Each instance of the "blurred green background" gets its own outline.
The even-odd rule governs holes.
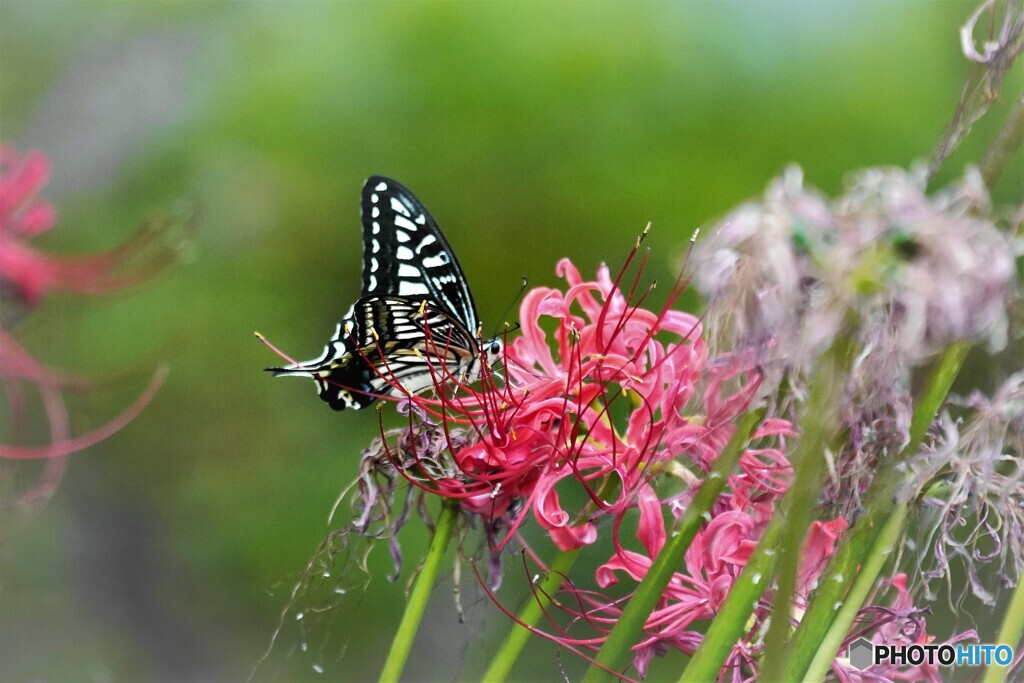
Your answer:
[[[190,259],[135,290],[93,299],[56,294],[18,326],[18,338],[49,366],[100,376],[169,361],[172,373],[152,404],[126,430],[73,458],[63,486],[39,516],[0,539],[0,681],[201,681],[244,679],[267,644],[291,583],[324,534],[327,510],[354,473],[359,451],[377,432],[376,413],[334,413],[316,399],[308,382],[272,380],[260,370],[277,359],[252,337],[257,329],[298,358],[317,356],[340,315],[358,294],[360,265],[359,192],[363,178],[375,173],[394,176],[414,190],[438,220],[461,258],[485,323],[496,328],[526,275],[532,285],[553,284],[556,259],[568,255],[587,273],[602,261],[619,264],[642,226],[653,220],[651,277],[671,277],[693,229],[757,192],[790,161],[803,165],[808,183],[834,193],[848,172],[867,165],[907,165],[928,155],[951,117],[970,66],[960,55],[957,31],[975,2],[522,3],[162,2],[0,2],[0,136],[6,144],[45,149],[55,169],[47,196],[59,210],[59,225],[39,242],[54,251],[89,251],[116,245],[152,212],[186,202],[201,210]],[[401,613],[404,583],[387,583],[387,549],[379,548],[373,564],[375,579],[332,625],[341,647],[285,656],[301,643],[288,634],[257,678],[275,680],[359,680],[375,676]],[[464,568],[465,625],[457,622],[446,578],[436,593],[407,671],[409,680],[473,680],[507,623]],[[516,673],[524,679],[556,680],[581,668],[573,656],[538,640]],[[75,428],[94,428],[128,402],[139,387],[114,385],[75,403]],[[979,158],[1007,108],[1002,102],[942,171],[948,179]],[[1024,196],[1024,175],[1019,158],[998,191],[1003,202]],[[422,525],[414,522],[404,536],[408,570],[424,545]],[[517,605],[527,581],[513,570],[501,591],[504,604]],[[671,678],[676,669],[655,664],[653,679]],[[1012,94],[1024,84],[1018,68],[1005,87]]]

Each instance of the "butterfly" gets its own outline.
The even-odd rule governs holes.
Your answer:
[[[398,182],[382,176],[372,176],[363,185],[361,202],[363,241],[362,295],[344,315],[319,359],[271,369],[275,376],[310,376],[316,383],[318,395],[335,410],[366,408],[381,397],[413,395],[448,379],[471,383],[480,377],[482,364],[493,365],[501,356],[502,342],[497,339],[481,342],[480,324],[473,298],[458,260],[433,217],[411,191]]]

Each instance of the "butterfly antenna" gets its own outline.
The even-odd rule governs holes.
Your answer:
[[[522,285],[519,291],[513,300],[510,302],[502,316],[502,319],[507,321],[509,315],[512,310],[522,298],[528,286],[528,280],[525,275],[521,275]],[[517,322],[511,331],[515,331],[519,328],[519,324]],[[507,334],[508,329],[507,322],[505,325]],[[499,336],[496,334],[491,336],[494,337]]]

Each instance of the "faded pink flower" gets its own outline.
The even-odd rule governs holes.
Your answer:
[[[766,386],[797,406],[807,394],[806,382],[821,353],[840,337],[852,344],[852,367],[847,375],[839,409],[849,436],[833,459],[832,476],[821,498],[837,515],[852,518],[861,513],[862,499],[880,462],[898,453],[908,442],[912,408],[911,378],[913,369],[927,362],[938,351],[955,341],[986,341],[993,350],[1007,343],[1008,312],[1017,295],[1015,256],[1022,242],[1000,229],[980,174],[973,169],[941,191],[928,193],[924,169],[870,168],[855,174],[841,195],[833,199],[806,185],[800,168],[791,167],[769,185],[763,196],[734,210],[708,229],[709,236],[694,248],[695,281],[708,300],[706,320],[711,348],[750,349],[764,370]]]
[[[697,285],[709,297],[708,320],[720,342],[737,349],[751,343],[763,349],[765,360],[798,370],[810,363],[854,315],[865,331],[865,353],[878,350],[870,346],[878,326],[891,326],[895,331],[889,343],[905,363],[917,364],[956,339],[985,340],[995,349],[1006,345],[1007,307],[1016,294],[1014,256],[1016,247],[993,222],[988,194],[976,169],[938,194],[926,194],[924,169],[873,168],[858,173],[841,196],[833,200],[804,185],[802,170],[793,166],[769,185],[762,200],[743,205],[710,228],[710,236],[695,249]]]
[[[954,418],[945,410],[919,457],[910,462],[915,487],[927,490],[936,482],[941,482],[942,496],[930,495],[923,500],[924,505],[937,513],[923,536],[934,552],[920,555],[918,565],[930,596],[934,596],[933,582],[938,578],[952,603],[959,603],[968,590],[987,605],[996,605],[1000,587],[1015,587],[1024,576],[1024,405],[1024,372],[1017,372],[1001,384],[990,396],[975,391],[968,398],[952,398],[947,409],[961,414]],[[967,581],[951,581],[952,565],[963,564]]]

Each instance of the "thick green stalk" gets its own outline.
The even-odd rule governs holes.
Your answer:
[[[832,624],[817,650],[804,680],[822,680],[829,672],[835,658],[859,612],[860,608],[868,598],[878,577],[896,546],[902,533],[908,510],[908,504],[902,503],[896,507],[877,536],[873,547],[857,576],[843,604],[837,611]]]
[[[846,590],[873,544],[876,537],[896,506],[895,492],[901,481],[898,468],[907,458],[916,454],[927,428],[937,413],[961,367],[969,347],[965,342],[957,342],[947,348],[935,369],[929,384],[916,406],[912,417],[909,442],[899,455],[882,462],[865,498],[866,510],[850,530],[819,581],[819,586],[793,637],[793,650],[788,669],[789,677],[802,680],[835,618],[835,605],[845,600]]]
[[[706,522],[706,516],[721,493],[755,428],[763,419],[764,409],[747,412],[739,421],[732,437],[715,462],[674,531],[672,536],[655,559],[597,656],[596,663],[589,668],[584,677],[586,683],[612,680],[613,676],[607,671],[621,671],[629,664],[632,646],[640,640],[644,624],[664,592],[674,572],[681,566],[683,557],[700,527]]]
[[[792,628],[789,611],[796,593],[799,570],[808,528],[812,520],[824,475],[827,470],[825,453],[838,428],[839,418],[838,412],[846,370],[850,364],[850,344],[838,341],[821,360],[821,364],[811,380],[811,395],[801,421],[802,434],[793,457],[796,467],[794,482],[775,514],[785,520],[780,549],[778,583],[773,600],[774,609],[768,632],[765,639],[765,658],[761,676],[766,681],[785,680]]]
[[[702,642],[682,674],[680,683],[699,683],[717,679],[734,645],[749,629],[749,620],[766,588],[770,585],[776,563],[778,546],[784,526],[782,515],[775,515],[768,524],[755,551],[744,567],[709,627]]]
[[[522,625],[534,626],[539,622],[546,609],[551,603],[550,597],[559,589],[578,557],[581,547],[573,550],[559,553],[551,565],[546,575],[538,585],[536,590],[518,616],[518,623],[514,623],[507,637],[495,655],[489,667],[481,679],[490,683],[498,683],[506,679],[532,632]]]
[[[1022,635],[1024,635],[1024,581],[1019,581],[1014,591],[1010,604],[1004,617],[1003,622],[995,642],[1007,644],[1014,648],[1014,652],[1019,652],[1022,645]],[[987,669],[981,683],[1000,683],[1007,678],[1008,668],[991,663]]]
[[[397,683],[401,676],[435,581],[440,564],[451,538],[459,505],[446,501],[442,506],[433,538],[422,568],[416,580],[400,624],[394,638],[379,679],[380,683]]]

